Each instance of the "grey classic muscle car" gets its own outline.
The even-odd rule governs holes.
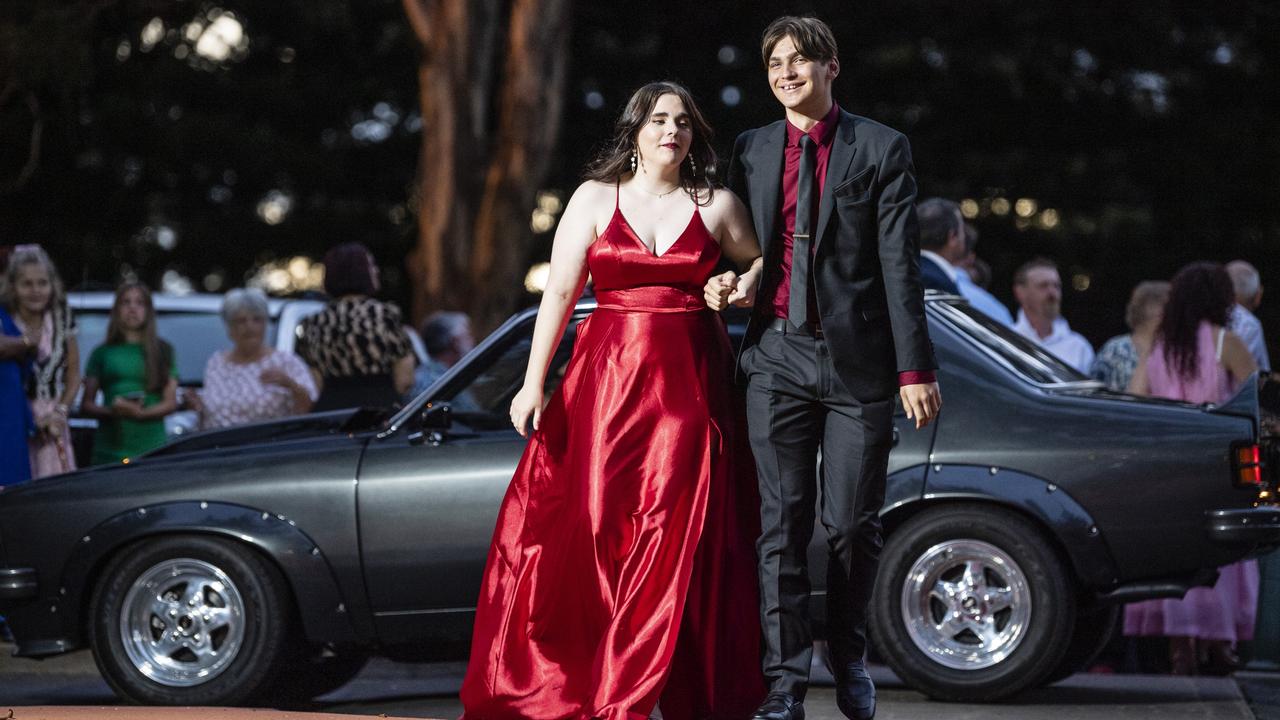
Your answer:
[[[126,701],[155,704],[220,705],[306,698],[341,685],[373,653],[408,659],[465,659],[481,575],[499,504],[524,445],[506,418],[509,403],[523,379],[535,313],[515,315],[423,394],[400,410],[354,409],[187,436],[137,459],[17,486],[0,491],[0,608],[16,639],[16,655],[35,658],[89,646],[110,686]],[[1067,676],[1097,656],[1126,600],[1179,596],[1191,587],[1212,582],[1218,567],[1280,544],[1273,445],[1260,438],[1256,382],[1221,407],[1196,406],[1111,393],[955,298],[930,294],[926,306],[946,404],[936,424],[917,432],[899,410],[883,517],[886,535],[872,611],[872,636],[878,652],[907,683],[938,699],[993,700]],[[817,630],[821,632],[826,541],[819,527],[809,552]],[[573,343],[575,321],[554,357],[547,388],[555,387]],[[574,310],[576,322],[594,307],[586,300]]]

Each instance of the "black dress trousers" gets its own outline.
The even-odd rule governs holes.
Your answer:
[[[882,542],[879,512],[884,501],[887,460],[892,444],[892,399],[860,404],[849,392],[832,367],[830,351],[824,338],[770,329],[742,354],[741,366],[747,376],[746,407],[750,438],[757,464],[761,501],[762,532],[758,545],[764,671],[771,690],[787,692],[803,699],[808,684],[812,645],[808,608],[810,589],[806,549],[813,536],[817,501],[829,553],[827,599],[830,652],[836,664],[861,659],[866,650],[866,615]]]

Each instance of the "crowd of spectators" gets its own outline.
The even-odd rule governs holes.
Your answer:
[[[1134,287],[1123,317],[1129,332],[1106,340],[1099,352],[1062,317],[1062,278],[1053,260],[1038,256],[1019,267],[1012,278],[1016,315],[990,292],[991,268],[976,255],[977,231],[964,221],[959,204],[939,197],[920,202],[921,273],[925,287],[961,296],[975,308],[1115,391],[1201,403],[1224,403],[1256,370],[1271,371],[1262,325],[1254,314],[1264,294],[1257,269],[1245,261],[1190,264],[1169,280],[1147,280]],[[160,336],[150,290],[138,283],[124,283],[115,293],[104,342],[90,351],[82,378],[76,323],[67,306],[65,289],[53,261],[36,245],[14,247],[0,276],[0,455],[0,487],[76,469],[67,420],[79,397],[79,414],[98,420],[91,462],[117,462],[165,443],[164,417],[180,407],[174,348]],[[279,351],[266,342],[270,306],[264,292],[254,289],[233,289],[224,296],[220,313],[231,346],[208,357],[201,390],[184,392],[182,404],[198,413],[200,429],[216,429],[309,412],[363,405],[389,405],[413,397],[434,383],[476,344],[468,317],[462,313],[438,312],[428,317],[421,329],[429,360],[418,365],[398,308],[375,297],[380,288],[378,268],[367,247],[345,242],[326,253],[324,286],[331,302],[299,325],[294,353]],[[1236,643],[1251,638],[1258,587],[1258,566],[1252,559],[1224,568],[1215,587],[1192,589],[1183,600],[1153,600],[1126,607],[1125,635],[1169,637],[1168,660],[1174,673],[1193,673],[1207,666],[1234,668]]]
[[[1062,314],[1062,279],[1055,261],[1038,256],[1016,269],[1011,287],[1017,304],[1016,318],[984,288],[991,278],[975,254],[976,233],[967,228],[957,202],[932,197],[919,203],[922,278],[926,288],[964,296],[970,304],[1111,390],[1191,402],[1221,404],[1229,400],[1256,371],[1271,371],[1262,325],[1253,313],[1261,302],[1263,290],[1258,271],[1246,261],[1236,260],[1224,265],[1199,261],[1183,268],[1169,281],[1148,279],[1134,287],[1123,317],[1129,332],[1107,340],[1096,354],[1091,342],[1073,330]],[[1164,664],[1175,674],[1230,671],[1238,667],[1237,644],[1252,639],[1259,588],[1257,560],[1247,560],[1222,568],[1215,586],[1190,590],[1184,599],[1162,599],[1131,604],[1125,608],[1123,631],[1129,637],[1166,641]]]
[[[430,355],[420,368],[398,307],[374,297],[380,289],[377,265],[367,248],[358,243],[343,243],[326,254],[324,288],[331,299],[322,310],[299,323],[294,353],[278,350],[267,342],[270,301],[260,289],[238,288],[224,294],[220,312],[230,346],[207,357],[201,388],[179,388],[175,349],[162,336],[150,289],[134,281],[120,285],[114,295],[103,340],[81,364],[76,324],[55,264],[39,246],[21,244],[0,260],[0,422],[0,488],[77,468],[68,419],[76,406],[80,416],[96,420],[90,464],[120,462],[166,443],[165,417],[182,408],[196,411],[199,429],[217,429],[315,411],[358,406],[386,406],[405,401],[430,384],[474,345],[468,318],[460,313],[435,313],[422,327]]]

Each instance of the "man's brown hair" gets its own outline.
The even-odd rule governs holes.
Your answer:
[[[775,19],[763,32],[761,49],[763,62],[768,65],[770,55],[777,43],[786,37],[790,37],[801,55],[813,61],[826,62],[837,59],[838,51],[836,40],[830,27],[823,21],[814,17],[785,16]]]
[[[1040,268],[1046,268],[1058,272],[1059,268],[1054,261],[1046,257],[1038,256],[1020,266],[1016,271],[1014,277],[1014,285],[1026,285],[1030,271]]]

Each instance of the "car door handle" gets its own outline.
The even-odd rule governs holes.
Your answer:
[[[417,446],[426,444],[435,447],[442,444],[445,438],[444,433],[438,430],[420,430],[409,434],[407,439],[411,445]]]

